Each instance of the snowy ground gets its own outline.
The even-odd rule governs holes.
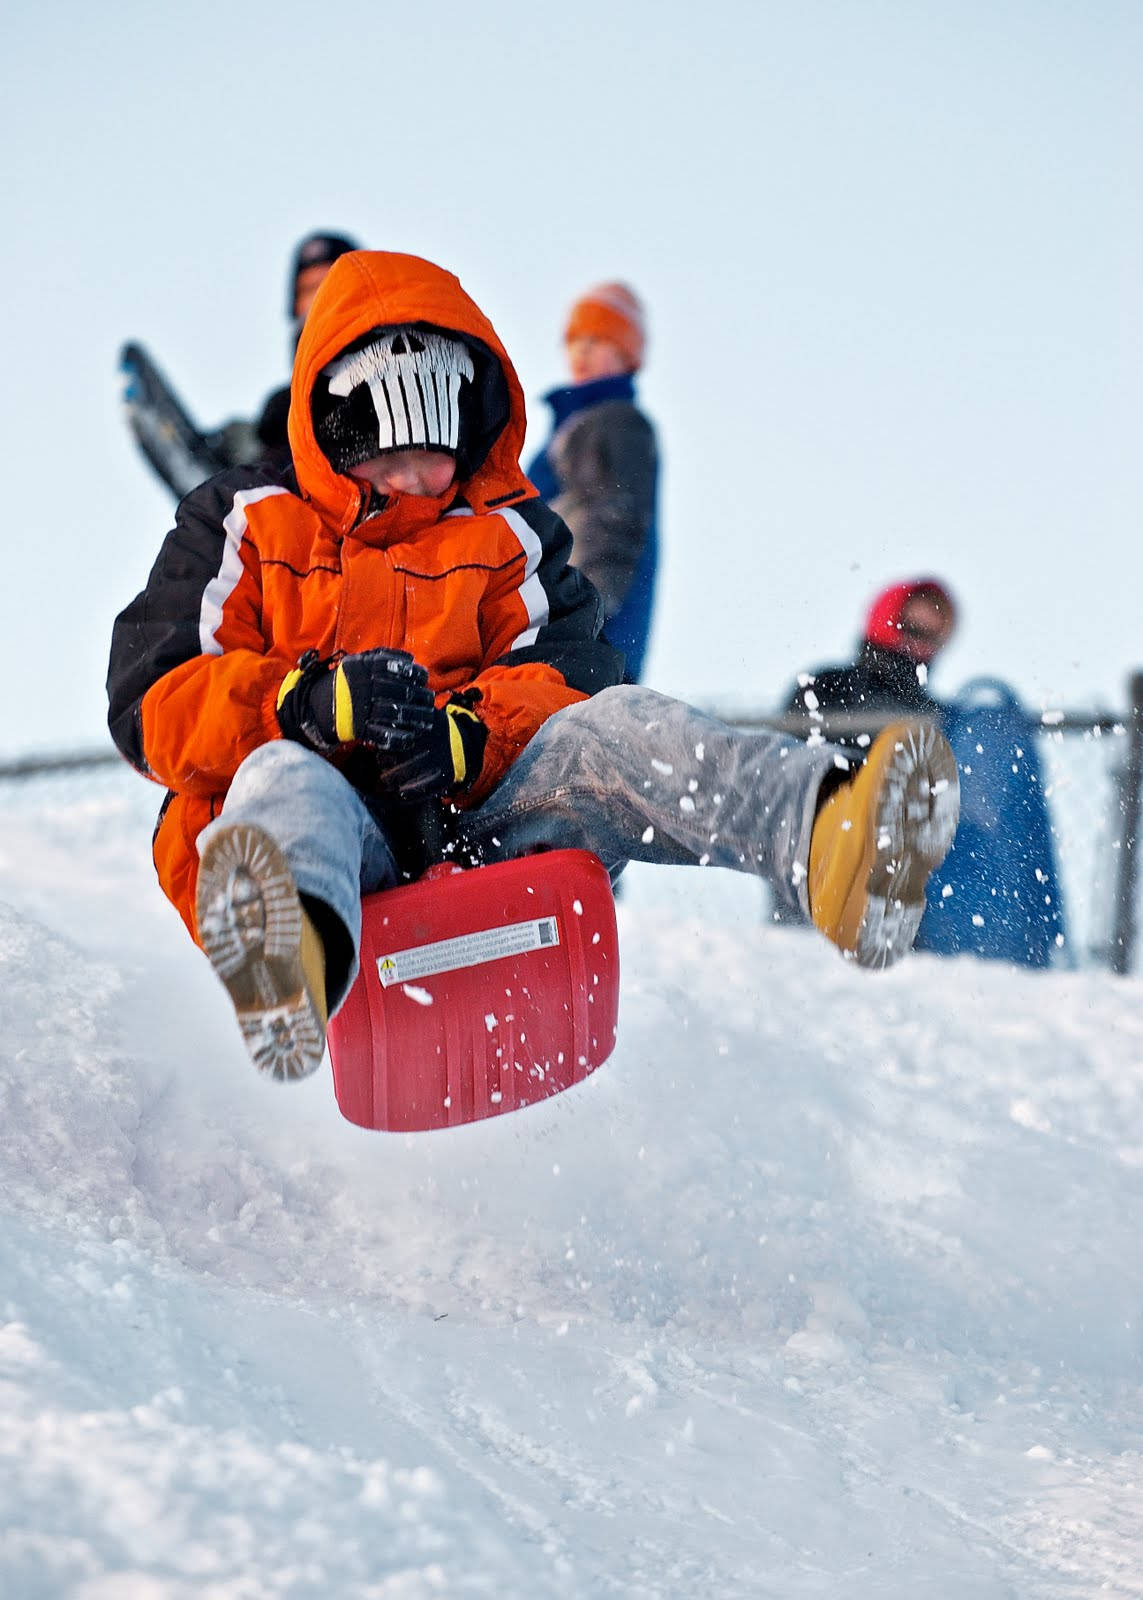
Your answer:
[[[0,1593],[15,1600],[426,1600],[435,1596],[828,1597],[832,1600],[1018,1600],[1143,1593],[1143,983],[1090,973],[1035,974],[919,958],[883,976],[855,973],[812,935],[761,926],[757,886],[717,874],[641,873],[620,904],[624,991],[618,1051],[592,1081],[549,1105],[480,1128],[403,1139],[363,1133],[339,1120],[327,1077],[278,1088],[251,1074],[220,990],[153,885],[147,847],[157,790],[119,772],[0,790]]]

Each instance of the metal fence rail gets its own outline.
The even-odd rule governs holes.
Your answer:
[[[79,751],[26,756],[0,762],[0,781],[32,778],[61,772],[124,764],[124,758],[112,747]]]
[[[1101,962],[1117,975],[1131,972],[1138,932],[1139,846],[1143,805],[1143,672],[1135,672],[1127,682],[1127,709],[1122,713],[1074,710],[1047,711],[1029,721],[1046,740],[1110,735],[1122,748],[1122,762],[1112,774],[1113,796],[1110,827],[1115,857],[1108,935],[1100,951]],[[900,713],[864,714],[857,712],[772,715],[739,707],[706,707],[710,713],[733,727],[770,727],[803,738],[847,739],[875,734]],[[117,751],[110,746],[62,753],[34,754],[0,762],[0,783],[125,764]]]
[[[1130,971],[1135,946],[1138,873],[1138,849],[1141,803],[1143,799],[1143,673],[1134,673],[1129,681],[1129,705],[1126,760],[1120,775],[1120,805],[1122,817],[1121,857],[1110,965],[1114,973],[1125,974]]]

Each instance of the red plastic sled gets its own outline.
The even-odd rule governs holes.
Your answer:
[[[457,1125],[523,1108],[576,1084],[605,1061],[613,1050],[618,1012],[619,960],[613,897],[606,870],[593,854],[576,850],[559,850],[465,871],[435,867],[422,880],[364,898],[360,973],[327,1032],[336,1097],[343,1116],[364,1128],[394,1131],[420,1131]]]

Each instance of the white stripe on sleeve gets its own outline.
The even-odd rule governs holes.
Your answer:
[[[223,521],[226,540],[219,568],[204,590],[200,609],[199,628],[200,651],[204,654],[221,656],[224,647],[218,642],[217,633],[222,621],[225,604],[238,584],[242,571],[240,546],[248,525],[246,513],[247,506],[270,496],[290,492],[280,485],[266,485],[255,489],[237,491],[231,509]]]
[[[540,539],[518,512],[509,507],[500,509],[496,514],[502,517],[517,538],[525,554],[526,562],[524,579],[520,587],[520,594],[527,611],[529,625],[512,642],[510,649],[526,648],[535,643],[540,629],[547,624],[549,617],[548,599],[538,572],[543,552]]]

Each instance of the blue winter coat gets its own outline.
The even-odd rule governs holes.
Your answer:
[[[962,689],[958,702],[944,707],[942,722],[961,775],[961,817],[951,852],[929,881],[927,905],[914,948],[945,956],[966,953],[1043,969],[1064,958],[1066,935],[1063,901],[1051,823],[1036,748],[1036,724],[1007,685],[995,679],[976,679]]]
[[[626,656],[626,681],[637,682],[641,678],[650,631],[658,564],[657,490],[658,462],[654,429],[636,404],[634,377],[624,374],[555,389],[544,397],[553,413],[552,433],[527,470],[539,493],[567,523],[573,534],[572,563],[592,580],[605,603],[605,638]]]

